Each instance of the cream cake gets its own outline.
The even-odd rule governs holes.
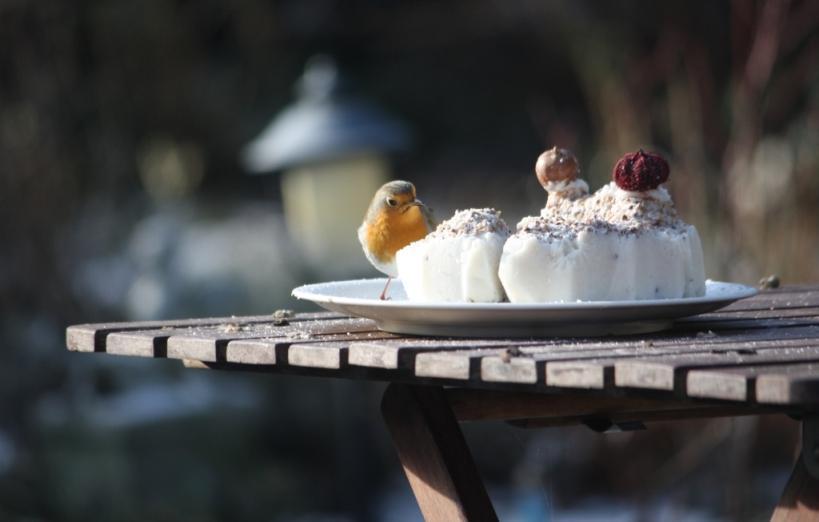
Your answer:
[[[526,217],[517,225],[517,232],[506,241],[499,266],[499,276],[509,300],[514,303],[531,303],[535,302],[657,299],[702,296],[705,291],[703,258],[700,240],[696,229],[679,218],[664,184],[669,174],[668,164],[660,156],[642,151],[625,155],[614,168],[612,181],[590,196],[587,184],[577,177],[579,173],[576,158],[564,149],[553,149],[541,155],[536,166],[537,177],[548,193],[547,203],[540,216]]]
[[[412,243],[397,252],[396,258],[399,277],[410,300],[446,302],[499,302],[506,298],[498,276],[498,268],[504,243],[511,233],[497,210],[485,208],[457,211],[450,219],[442,223],[431,233],[421,240]]]

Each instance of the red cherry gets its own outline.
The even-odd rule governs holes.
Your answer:
[[[617,186],[624,190],[631,191],[645,191],[655,189],[668,179],[670,169],[666,160],[659,155],[651,153],[647,153],[640,149],[639,151],[625,154],[616,164],[612,172],[612,176]]]

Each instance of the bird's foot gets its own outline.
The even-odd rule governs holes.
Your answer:
[[[392,278],[388,276],[385,286],[382,291],[379,297],[380,300],[385,301],[391,299],[387,296],[387,292]]]

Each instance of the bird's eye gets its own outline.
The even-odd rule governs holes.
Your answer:
[[[388,197],[387,199],[386,197],[386,202],[389,207],[394,207],[398,205],[398,204],[397,200]]]

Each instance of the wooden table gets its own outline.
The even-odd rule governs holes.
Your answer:
[[[557,426],[580,423],[602,432],[611,427],[629,428],[644,422],[690,418],[787,413],[802,422],[803,450],[772,519],[779,521],[819,521],[819,286],[800,286],[769,290],[717,312],[678,321],[673,330],[651,335],[601,338],[479,339],[441,339],[398,336],[378,331],[369,320],[324,313],[292,314],[281,310],[272,315],[167,321],[77,325],[67,328],[68,350],[182,360],[187,367],[256,371],[390,381],[382,402],[382,413],[421,511],[427,520],[497,520],[457,421],[504,420],[523,427]]]

